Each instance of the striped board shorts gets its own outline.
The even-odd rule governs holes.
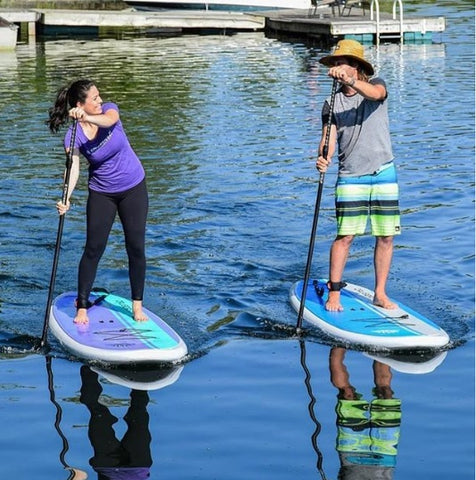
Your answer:
[[[377,173],[355,177],[339,177],[336,184],[335,195],[337,230],[338,236],[353,235],[361,235],[365,233],[368,218],[370,217],[372,236],[393,236],[401,233],[399,203],[399,194],[395,164],[391,161],[381,167]]]

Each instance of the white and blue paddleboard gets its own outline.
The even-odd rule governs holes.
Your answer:
[[[54,301],[50,310],[49,325],[52,333],[66,349],[79,358],[110,364],[125,364],[167,362],[180,362],[187,354],[187,346],[179,335],[166,323],[151,311],[144,309],[144,313],[148,316],[147,322],[136,322],[133,318],[131,301],[116,295],[103,291],[93,291],[90,296],[91,306],[88,310],[89,324],[75,324],[74,320],[76,313],[75,300],[77,296],[75,292],[67,292],[57,297]]]
[[[432,349],[444,347],[449,343],[449,336],[443,329],[425,317],[397,301],[398,308],[390,310],[373,305],[373,292],[366,288],[348,283],[341,291],[341,303],[344,309],[342,312],[331,312],[324,309],[328,293],[327,280],[309,280],[306,292],[303,319],[316,326],[328,335],[349,344],[356,344],[374,348],[393,349]],[[303,288],[303,281],[294,283],[290,290],[290,301],[294,309],[299,312]]]

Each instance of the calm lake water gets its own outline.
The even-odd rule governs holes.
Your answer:
[[[189,345],[191,359],[178,369],[158,372],[149,394],[134,394],[139,434],[130,429],[134,444],[152,457],[150,479],[300,480],[337,478],[341,466],[336,446],[336,389],[330,382],[329,355],[333,345],[308,325],[302,341],[291,334],[297,317],[287,301],[289,286],[304,275],[317,183],[314,161],[319,134],[321,104],[330,91],[330,83],[318,61],[328,51],[269,39],[260,33],[201,37],[58,40],[19,45],[15,53],[0,53],[1,122],[0,237],[0,422],[2,426],[0,479],[67,480],[72,466],[98,478],[89,463],[94,451],[87,432],[91,416],[85,403],[97,386],[96,374],[71,358],[50,335],[51,357],[35,353],[32,347],[41,335],[58,222],[54,206],[61,193],[62,135],[51,135],[43,123],[58,88],[75,77],[91,77],[97,80],[103,98],[117,102],[128,134],[147,171],[151,202],[147,236],[148,272],[145,303],[177,329]],[[366,54],[389,86],[392,135],[400,179],[403,234],[397,238],[389,294],[438,322],[451,336],[451,348],[432,359],[413,357],[408,364],[392,363],[394,397],[401,400],[401,419],[394,480],[474,479],[474,19],[473,2],[405,2],[412,14],[446,16],[448,29],[431,44],[367,46]],[[84,238],[85,171],[66,220],[56,284],[57,293],[73,289]],[[114,228],[95,283],[111,291],[128,296],[127,270],[120,226]],[[334,235],[333,202],[334,169],[327,174],[320,214],[312,274],[326,277],[328,251]],[[118,418],[114,426],[118,440],[124,436],[131,389],[103,372],[99,377],[102,393],[99,407]],[[352,384],[368,403],[373,399],[372,353],[348,350],[345,360]],[[366,236],[355,242],[346,272],[346,280],[372,288],[372,237]],[[353,479],[381,478],[375,473],[354,473]],[[151,445],[142,445],[148,429]]]

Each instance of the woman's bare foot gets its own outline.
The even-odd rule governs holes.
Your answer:
[[[328,296],[328,298],[326,302],[325,307],[327,311],[340,312],[344,310],[344,309],[340,302],[340,291],[329,291]]]
[[[74,323],[79,324],[88,324],[89,322],[89,320],[87,314],[87,309],[85,308],[81,308],[77,309],[76,317],[74,319]]]
[[[373,304],[376,306],[386,309],[393,310],[398,308],[398,305],[390,300],[388,296],[384,295],[379,296],[375,295],[374,294]]]
[[[138,300],[134,300],[133,303],[133,316],[135,321],[139,322],[143,322],[148,321],[148,318],[143,311],[142,305],[142,301]]]

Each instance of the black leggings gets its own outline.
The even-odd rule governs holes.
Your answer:
[[[126,191],[112,194],[107,194],[89,190],[89,195],[87,203],[87,236],[85,248],[79,265],[78,280],[78,291],[77,308],[87,308],[89,296],[96,274],[98,265],[106,247],[108,238],[117,212],[122,224],[125,237],[125,242],[129,263],[129,275],[131,290],[131,299],[136,300],[143,300],[146,264],[145,253],[145,229],[148,210],[148,196],[145,179],[140,184]]]

